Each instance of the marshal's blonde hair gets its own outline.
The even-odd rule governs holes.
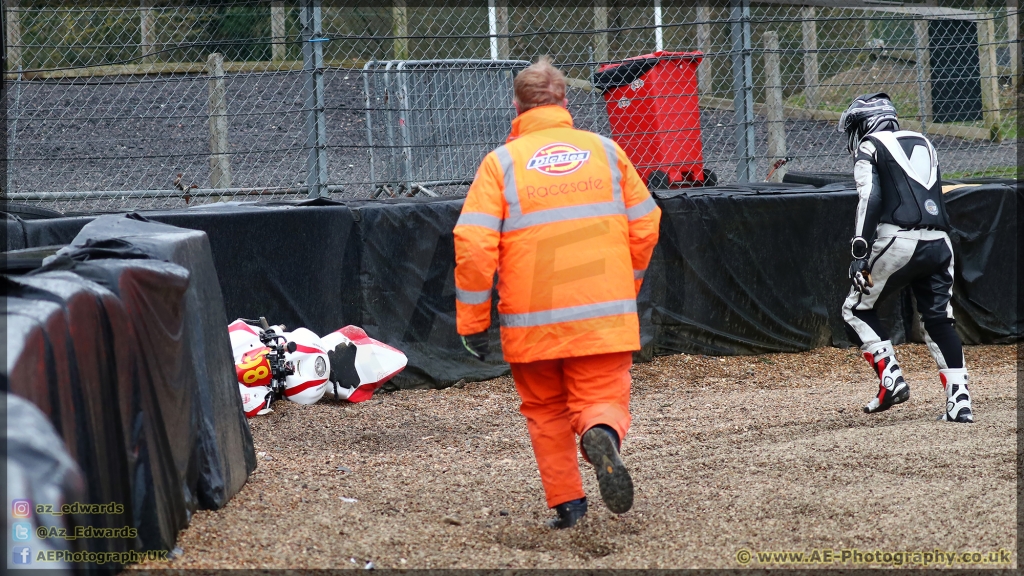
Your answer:
[[[566,82],[564,74],[552,65],[552,59],[548,56],[542,56],[534,63],[519,73],[514,80],[514,98],[519,108],[520,113],[536,107],[547,105],[562,105],[566,92]]]

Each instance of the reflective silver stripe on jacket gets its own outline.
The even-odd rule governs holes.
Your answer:
[[[615,143],[611,139],[598,135],[605,150],[611,174],[613,200],[621,204],[625,207],[624,205],[621,186],[622,174],[618,166],[618,156]]]
[[[514,217],[522,214],[518,197],[513,160],[509,151],[505,146],[501,146],[494,151],[497,157],[503,174],[504,190],[504,195],[509,207],[510,216]]]
[[[456,288],[456,299],[464,304],[473,305],[485,303],[491,299],[492,290],[490,289],[479,291],[469,291]]]
[[[638,270],[634,269],[633,271],[634,275],[634,280],[638,280],[643,279],[646,271],[646,269],[642,270]]]
[[[489,214],[477,212],[462,212],[457,221],[456,226],[463,225],[472,225],[479,226],[501,232],[502,219]]]
[[[588,204],[548,209],[530,213],[516,217],[511,217],[505,221],[502,230],[508,232],[542,224],[546,224],[584,218],[621,215],[625,213],[620,202],[604,202],[602,203]]]
[[[577,321],[636,312],[636,299],[621,300],[576,306],[551,310],[517,314],[500,314],[500,322],[503,327],[533,327],[573,321]]]
[[[626,209],[627,218],[631,222],[643,217],[652,212],[658,207],[653,197],[648,196],[648,198],[640,203],[632,207]]]

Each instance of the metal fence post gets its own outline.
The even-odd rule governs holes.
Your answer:
[[[304,0],[301,12],[303,47],[303,69],[305,76],[304,88],[306,120],[307,175],[306,182],[310,198],[329,195],[327,187],[328,172],[327,167],[325,115],[323,73],[323,55],[322,42],[327,39],[322,37],[321,22],[321,0]]]
[[[737,182],[756,182],[755,137],[753,108],[750,15],[750,0],[731,0],[731,11],[730,22],[732,45],[731,51],[733,79],[737,168]]]
[[[17,21],[17,1],[0,8],[3,13],[6,26],[2,44],[4,51],[2,55],[3,65],[0,73],[5,73],[9,71],[17,71],[16,92],[13,108],[13,112],[9,109],[7,114],[0,115],[0,129],[6,136],[0,144],[0,172],[3,176],[3,180],[0,184],[0,194],[5,200],[10,198],[12,173],[9,159],[15,150],[17,143],[17,118],[20,112],[19,107],[21,84],[21,67],[19,50],[20,46],[10,46],[16,42],[20,45],[20,25]],[[0,96],[6,103],[9,88],[5,78],[0,78]],[[8,132],[8,116],[13,116],[13,128]],[[16,21],[12,27],[12,20]]]
[[[228,122],[226,102],[226,93],[224,76],[223,57],[222,53],[211,53],[208,57],[207,65],[210,78],[208,82],[209,102],[208,106],[209,112],[210,152],[210,175],[211,187],[217,189],[231,188],[231,177],[228,132]]]
[[[497,12],[494,0],[488,0],[488,22],[489,30],[490,52],[491,60],[499,60],[497,31],[498,26],[497,17]]]
[[[1013,87],[1017,88],[1019,81],[1018,77],[1019,69],[1019,60],[1021,57],[1020,46],[1018,41],[1019,35],[1018,23],[1019,11],[1019,5],[1018,0],[1006,0],[1008,41],[1010,50],[1011,72],[1011,82]]]
[[[654,0],[654,15],[655,37],[655,51],[662,51],[663,47],[662,11],[661,0]]]

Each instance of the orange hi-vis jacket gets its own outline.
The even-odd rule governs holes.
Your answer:
[[[614,141],[590,132],[574,129],[571,114],[561,106],[549,105],[528,110],[515,118],[507,144],[488,154],[478,169],[455,229],[457,330],[462,336],[482,332],[490,326],[493,278],[497,271],[502,348],[506,362],[515,363],[638,350],[640,346],[636,298],[658,236],[661,211],[623,151]]]

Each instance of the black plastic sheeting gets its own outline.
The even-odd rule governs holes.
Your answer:
[[[124,358],[129,378],[119,383],[120,402],[132,483],[129,500],[132,504],[133,524],[139,531],[139,547],[143,549],[172,549],[178,531],[187,526],[192,512],[197,508],[195,493],[197,466],[191,463],[192,424],[187,383],[178,381],[182,352],[181,335],[189,276],[186,269],[168,262],[110,259],[79,263],[70,268],[73,272],[110,288],[122,303],[124,312],[116,322],[123,337],[113,343],[119,358]]]
[[[454,270],[455,262],[453,229],[461,211],[463,199],[434,201],[404,202],[391,204],[370,202],[352,206],[357,225],[360,266],[360,289],[362,300],[360,324],[370,335],[396,347],[409,357],[408,367],[392,382],[399,387],[414,385],[442,385],[463,379],[474,380],[492,378],[508,372],[508,368],[497,353],[489,355],[486,362],[479,361],[466,352],[456,331]],[[492,303],[491,350],[500,350],[495,297]]]
[[[7,533],[14,544],[30,545],[32,563],[39,552],[59,551],[83,551],[83,540],[71,540],[60,538],[39,538],[35,531],[39,527],[74,531],[75,526],[87,526],[91,518],[78,514],[60,515],[36,514],[33,506],[40,504],[55,505],[86,501],[84,482],[79,468],[65,448],[64,443],[45,414],[30,402],[13,394],[4,394],[6,421],[2,438],[6,451],[6,506],[12,506],[11,513],[7,514]],[[16,500],[28,500],[30,512],[27,518],[13,517],[13,505]],[[47,573],[70,574],[73,566],[63,562],[46,564]],[[30,524],[28,540],[14,540],[16,524]],[[6,567],[10,570],[25,567],[13,562],[16,552],[9,543],[7,549],[11,552],[6,559]]]
[[[461,210],[463,198],[416,198],[410,199],[335,203],[323,200],[261,205],[226,203],[183,210],[146,212],[149,219],[208,233],[225,303],[226,321],[237,318],[265,316],[272,323],[306,327],[322,335],[349,324],[363,327],[369,335],[402,351],[410,358],[407,366],[387,387],[445,386],[461,379],[483,380],[507,373],[508,368],[495,353],[484,363],[465,353],[455,329],[454,250],[453,230]],[[65,232],[65,224],[50,234],[33,229],[33,236],[49,243]],[[500,350],[495,301],[491,334],[493,350]]]
[[[849,185],[838,184],[817,188],[769,187],[730,187],[655,192],[663,212],[660,238],[639,299],[644,355],[691,353],[723,355],[802,351],[825,345],[850,346],[841,317],[841,306],[850,288],[846,273],[850,258],[848,248],[858,196]],[[1016,279],[1016,187],[1004,183],[954,189],[946,196],[956,263],[953,304],[959,333],[966,344],[1007,343],[1021,339],[1023,323],[1017,308]],[[879,306],[880,315],[894,342],[906,341],[915,321],[909,289]]]
[[[694,353],[726,355],[808,350],[833,343],[847,345],[839,308],[850,286],[846,274],[856,201],[856,191],[840,186],[821,189],[777,186],[741,187],[654,192],[662,209],[661,236],[644,281],[639,303],[642,343],[647,354]],[[903,341],[900,301],[893,299],[879,310],[894,340]]]
[[[334,203],[325,200],[261,205],[230,203],[180,210],[146,212],[147,218],[208,233],[227,312],[223,322],[239,317],[266,316],[271,322],[307,327],[322,335],[348,323],[363,326],[370,336],[405,351],[410,366],[391,383],[394,387],[443,386],[457,381],[489,378],[508,371],[499,361],[479,362],[464,352],[454,329],[453,231],[463,200],[439,198]],[[847,183],[818,187],[763,183],[655,192],[663,213],[661,237],[639,298],[643,356],[672,353],[739,354],[806,350],[825,345],[849,346],[839,311],[848,289],[847,271],[856,195]],[[957,264],[954,306],[961,335],[967,344],[1015,342],[1021,335],[1021,320],[1016,305],[1016,186],[1004,182],[953,190],[947,197]],[[913,309],[908,292],[885,303],[880,310],[895,342],[910,338]],[[31,246],[61,241],[83,218],[72,218],[46,229],[45,221],[23,221],[22,235]],[[496,315],[492,328],[492,350],[499,350]]]
[[[237,318],[257,318],[264,315],[271,323],[285,325],[292,328],[305,327],[319,334],[332,332],[357,318],[360,304],[358,258],[352,253],[355,246],[352,214],[347,206],[329,205],[316,207],[239,205],[224,204],[186,210],[147,212],[146,217],[175,226],[204,231],[208,236],[226,313],[220,321],[219,330],[225,331],[228,322]]]
[[[1024,336],[1024,318],[1019,303],[1019,245],[1018,215],[1021,187],[998,184],[988,184],[980,186],[955,189],[946,194],[947,209],[954,231],[950,234],[955,253],[954,312],[957,319],[957,331],[968,344],[986,343],[1001,344],[1016,342]]]
[[[242,410],[232,365],[230,347],[222,319],[225,315],[207,237],[201,232],[117,216],[98,217],[82,229],[72,244],[31,274],[7,277],[8,362],[4,381],[9,390],[35,403],[52,420],[82,469],[91,502],[114,502],[124,505],[124,515],[93,518],[90,525],[134,526],[139,530],[136,541],[97,539],[95,545],[169,550],[197,507],[219,509],[239,490],[256,465],[250,432]]]
[[[47,219],[25,220],[15,216],[5,213],[6,235],[6,251],[38,247],[70,244],[81,229],[88,223],[96,218],[92,216],[83,216]]]
[[[233,318],[265,316],[270,321],[326,334],[348,324],[362,326],[370,336],[402,350],[410,358],[407,367],[387,387],[445,386],[461,379],[476,380],[492,378],[509,371],[498,353],[484,363],[465,353],[455,329],[454,252],[453,228],[461,210],[463,198],[413,199],[337,203],[320,200],[277,204],[221,203],[188,209],[144,212],[145,219],[207,233],[226,311],[222,328]],[[23,221],[13,237],[32,247],[64,242],[89,222],[88,217],[52,220],[49,229],[38,221]],[[500,350],[495,302],[491,349]]]

